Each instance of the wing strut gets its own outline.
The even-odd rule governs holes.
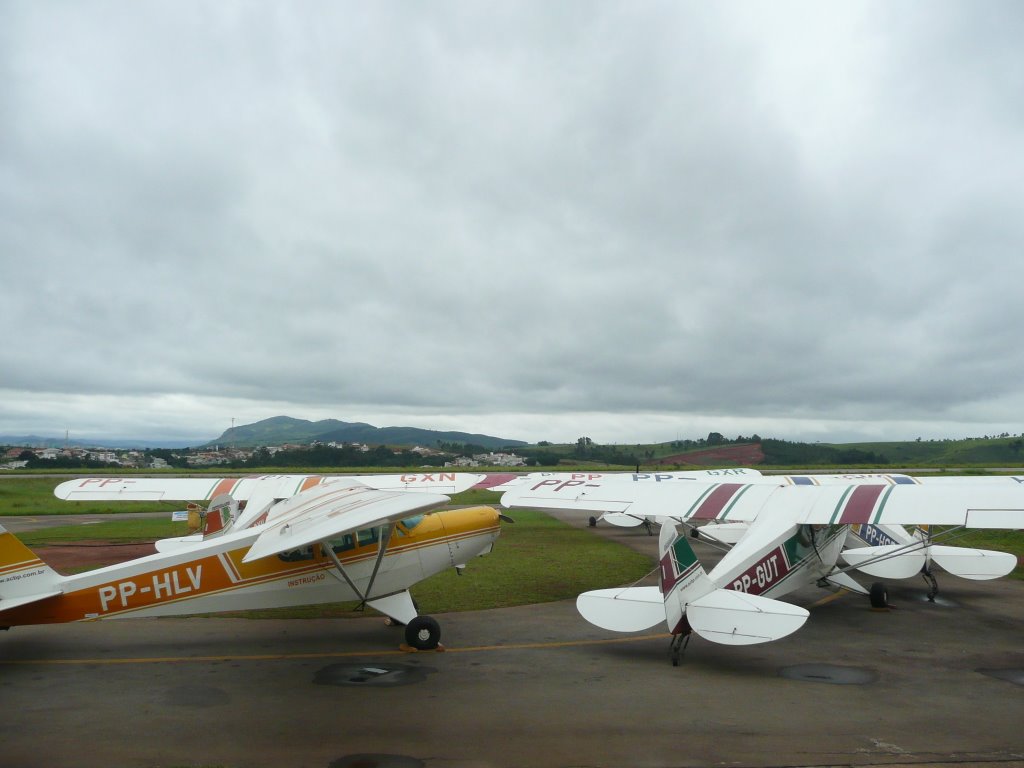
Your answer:
[[[379,548],[367,588],[366,593],[367,598],[372,592],[372,588],[375,582],[380,566],[385,555],[392,535],[395,528],[395,523],[391,522],[385,526],[380,526],[379,531]]]
[[[379,537],[379,545],[373,569],[364,594],[353,581],[328,541],[321,542],[321,547],[332,561],[345,581],[361,601],[360,609],[366,603],[372,593],[373,587],[392,535],[395,528],[395,522],[378,527]]]

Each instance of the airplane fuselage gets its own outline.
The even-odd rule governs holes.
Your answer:
[[[0,627],[35,624],[152,616],[167,616],[371,599],[399,592],[430,576],[489,551],[499,534],[498,513],[490,507],[477,507],[413,516],[396,524],[383,557],[378,562],[380,528],[356,531],[331,541],[245,563],[243,558],[260,532],[260,526],[229,533],[189,546],[61,579],[61,594],[0,612]],[[356,593],[339,571],[326,549],[329,545],[360,594]],[[26,573],[44,563],[25,563]],[[372,582],[372,592],[366,595],[366,586]]]
[[[746,552],[744,558],[738,562],[733,558],[726,558],[708,574],[712,581],[724,588],[755,595],[776,598],[824,578],[834,569],[844,542],[848,525],[814,526],[800,525],[795,534],[787,532],[763,542],[755,552]]]

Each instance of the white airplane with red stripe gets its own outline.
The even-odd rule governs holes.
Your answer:
[[[936,564],[951,574],[962,578],[980,580],[1005,576],[1016,567],[1016,557],[1008,553],[966,547],[937,545],[926,525],[910,532],[904,526],[860,524],[850,527],[840,558],[866,574],[884,579],[904,579],[921,574],[929,586],[928,599],[933,601],[938,592],[938,584],[931,565]],[[503,491],[544,480],[583,482],[595,481],[646,483],[712,482],[731,481],[748,484],[801,485],[883,485],[924,484],[948,487],[957,485],[1022,484],[1024,478],[1013,476],[953,477],[915,477],[899,473],[869,473],[765,475],[753,468],[727,468],[723,469],[639,473],[532,473],[490,489]],[[745,536],[749,523],[708,521],[698,529],[692,524],[680,519],[692,536],[725,550]],[[657,518],[624,512],[609,512],[589,519],[592,526],[601,520],[618,527],[630,528],[643,525],[650,535]],[[885,601],[884,585],[876,585],[872,599],[877,606]],[[853,580],[846,580],[845,587],[863,594],[871,593]]]
[[[446,568],[464,568],[469,559],[489,552],[500,532],[499,513],[489,506],[439,510],[450,501],[448,494],[468,489],[483,479],[483,475],[445,473],[368,476],[270,476],[228,479],[162,478],[80,479],[59,484],[54,495],[68,500],[212,500],[202,533],[158,543],[156,554],[71,576],[59,575],[13,535],[0,526],[0,630],[20,625],[152,616],[168,616],[351,601],[369,605],[405,627],[405,642],[414,649],[437,648],[441,629],[433,618],[419,615],[408,588]]]
[[[1024,486],[1015,482],[973,482],[939,485],[867,480],[796,485],[790,482],[719,483],[699,482],[644,483],[550,478],[506,490],[501,500],[502,506],[626,514],[654,518],[663,523],[659,541],[661,578],[657,587],[630,587],[598,590],[580,595],[576,607],[590,623],[615,631],[641,631],[665,620],[673,636],[672,657],[675,664],[691,632],[720,644],[745,645],[781,639],[801,627],[810,614],[803,608],[777,599],[806,584],[865,591],[838,563],[852,526],[943,526],[946,537],[968,528],[1024,529]],[[717,565],[706,573],[677,524],[691,528],[699,523],[738,525],[736,538]],[[916,547],[898,547],[857,558],[857,567],[882,567],[887,561],[917,564],[925,544],[921,540]],[[934,534],[926,543],[931,546],[940,535]]]

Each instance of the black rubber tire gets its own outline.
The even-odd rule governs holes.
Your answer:
[[[888,607],[888,592],[885,584],[881,582],[876,582],[871,585],[869,596],[871,607],[877,609],[883,609]]]
[[[588,521],[589,527],[596,527],[597,523],[597,521],[596,517],[592,516],[590,516]]]
[[[405,632],[405,640],[409,646],[418,650],[431,650],[438,647],[441,634],[439,623],[430,616],[417,616],[406,625]]]

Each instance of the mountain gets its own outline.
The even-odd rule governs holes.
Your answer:
[[[228,429],[217,439],[208,443],[206,447],[219,446],[252,447],[289,443],[302,444],[315,441],[326,442],[354,442],[378,445],[413,446],[434,447],[438,441],[478,445],[492,450],[510,446],[525,446],[527,442],[484,435],[453,431],[440,431],[409,427],[388,427],[380,428],[361,422],[352,423],[331,419],[314,422],[283,416],[278,416],[251,424]]]

